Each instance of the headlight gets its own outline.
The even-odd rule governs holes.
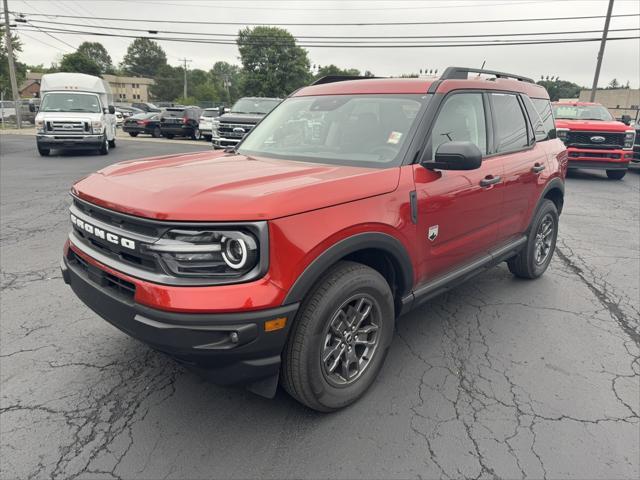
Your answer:
[[[93,133],[101,133],[102,131],[103,126],[103,122],[100,120],[96,121],[92,121],[91,123],[91,126]]]
[[[570,129],[563,128],[560,128],[556,129],[556,137],[566,143],[567,137],[569,130]]]
[[[44,131],[45,126],[45,122],[42,120],[36,120],[35,122],[35,126],[37,131]]]
[[[177,276],[184,277],[217,278],[230,278],[243,277],[255,272],[260,262],[259,245],[257,237],[248,230],[221,230],[170,230],[157,243],[145,247],[160,258],[161,262],[169,272]]]
[[[632,149],[633,147],[634,142],[636,133],[635,130],[627,130],[625,133],[623,149]]]

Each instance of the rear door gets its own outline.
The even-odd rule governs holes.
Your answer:
[[[417,228],[417,242],[424,253],[418,269],[419,281],[423,283],[485,255],[496,243],[503,205],[502,158],[485,156],[480,169],[465,171],[433,171],[414,164],[414,176],[418,208]],[[487,97],[481,92],[451,92],[444,100],[435,119],[427,146],[433,157],[439,145],[451,141],[472,141],[486,156],[490,149],[490,117],[488,111]]]
[[[504,207],[498,235],[498,243],[504,243],[521,234],[527,229],[530,218],[530,212],[536,203],[544,185],[543,174],[548,168],[546,149],[537,143],[534,131],[534,125],[529,119],[524,103],[524,99],[516,93],[489,93],[492,108],[495,156],[502,159],[504,167]],[[546,136],[541,119],[536,115],[535,127],[540,134]]]

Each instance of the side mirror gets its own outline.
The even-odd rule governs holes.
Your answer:
[[[631,123],[631,119],[630,115],[622,115],[621,120],[625,125],[630,125]]]
[[[482,153],[478,147],[474,143],[467,141],[452,141],[440,145],[437,150],[435,156],[435,161],[421,163],[424,167],[430,169],[453,170],[471,170],[479,168],[482,162]]]
[[[111,114],[115,114],[115,107],[113,105],[109,105],[108,108],[108,113]]]

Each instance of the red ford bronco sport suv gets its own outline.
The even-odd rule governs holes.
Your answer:
[[[556,121],[557,135],[567,146],[569,161],[569,168],[580,168],[605,170],[609,179],[621,179],[625,176],[629,163],[632,159],[635,134],[635,130],[621,122],[617,121],[605,107],[597,103],[579,102],[554,102],[553,111]]]
[[[293,93],[260,122],[235,150],[174,155],[130,161],[110,166],[77,182],[72,189],[71,229],[62,264],[63,278],[88,306],[118,328],[222,384],[243,384],[256,393],[273,397],[279,381],[294,398],[317,411],[332,411],[352,403],[366,391],[380,371],[392,339],[396,318],[430,298],[504,260],[515,276],[532,279],[543,274],[553,256],[563,202],[567,152],[556,134],[547,91],[529,79],[504,73],[449,67],[439,79],[360,79],[326,78]],[[485,75],[469,79],[469,72]]]

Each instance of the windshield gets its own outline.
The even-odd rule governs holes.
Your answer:
[[[555,105],[553,108],[553,114],[556,119],[587,120],[609,121],[614,119],[613,118],[609,111],[604,107],[600,105]]]
[[[60,93],[49,93],[45,95],[41,106],[40,111],[45,112],[74,112],[97,113],[101,112],[100,102],[98,96],[90,94],[66,93],[62,92]]]
[[[264,99],[242,98],[231,107],[231,113],[243,113],[266,114],[268,113],[280,103],[280,100],[274,99]]]
[[[421,107],[427,101],[428,95],[342,95],[295,97],[286,100],[252,130],[242,143],[238,151],[243,154],[272,157],[312,162],[374,167],[390,166],[396,160]]]

